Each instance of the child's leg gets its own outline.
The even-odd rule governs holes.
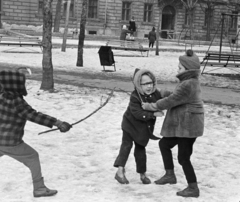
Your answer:
[[[26,143],[22,143],[18,145],[11,147],[4,147],[0,146],[0,153],[2,153],[9,156],[22,163],[30,169],[32,176],[34,190],[33,195],[34,193],[34,197],[51,196],[56,194],[58,192],[55,190],[51,190],[46,187],[42,176],[40,163],[39,156],[36,150],[35,150],[27,144]]]
[[[146,153],[146,149],[145,147],[140,145],[135,142],[134,156],[135,158],[137,169],[137,173],[145,173],[146,171],[146,164],[147,160]]]
[[[165,169],[167,170],[172,169],[170,170],[174,169],[173,159],[172,155],[172,151],[171,150],[177,143],[178,138],[173,137],[169,138],[163,137],[159,142],[159,147],[161,152],[164,165]]]
[[[187,180],[188,184],[187,188],[186,188],[181,191],[177,192],[178,197],[179,196],[186,197],[199,197],[200,193],[197,182],[197,180],[194,169],[191,163],[190,159],[193,149],[193,145],[196,139],[197,138],[179,138],[178,145],[178,160],[183,169],[185,175]]]
[[[32,176],[33,183],[35,181],[39,181],[42,177],[41,168],[40,164],[39,157],[38,153],[31,147],[25,143],[23,143],[16,146],[10,147],[5,147],[1,146],[0,149],[1,153],[5,153],[4,154],[9,156],[22,163],[30,169]]]
[[[124,131],[123,130],[122,142],[118,156],[115,161],[114,163],[114,167],[120,167],[118,166],[125,167],[127,161],[133,144],[133,141],[129,134]]]
[[[197,138],[179,138],[178,143],[178,159],[179,163],[182,167],[188,183],[193,183],[197,182],[197,181],[194,169],[191,163],[190,158],[192,154],[193,150],[193,145],[196,139]]]

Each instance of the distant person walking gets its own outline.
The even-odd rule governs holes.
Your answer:
[[[156,40],[156,36],[155,27],[154,28],[153,26],[152,31],[150,31],[148,36],[149,42],[149,48],[152,47],[152,49]]]
[[[131,19],[129,22],[129,30],[131,31],[131,35],[134,36],[134,34],[136,31],[136,23],[133,15]]]

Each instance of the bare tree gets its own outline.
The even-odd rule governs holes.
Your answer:
[[[194,11],[198,2],[198,0],[181,0],[182,3],[185,8],[187,13],[188,13],[189,17],[190,31],[190,37],[191,41],[193,39],[193,35],[194,25],[193,26],[194,18]]]
[[[52,0],[44,0],[43,3],[43,37],[42,41],[43,45],[43,53],[42,66],[43,70],[42,81],[40,89],[47,90],[51,90],[54,88],[53,73],[52,54]]]
[[[54,24],[54,28],[53,32],[59,32],[60,25],[61,15],[62,4],[62,0],[57,0],[56,9]]]
[[[83,0],[82,7],[82,11],[80,25],[79,44],[78,42],[78,55],[76,67],[77,66],[83,67],[83,51],[85,35],[85,28],[87,16],[87,6],[88,0]]]
[[[215,8],[215,7],[217,4],[215,0],[200,0],[200,6],[205,15],[206,19],[205,20],[207,30],[206,35],[206,41],[210,41],[211,39],[211,27],[213,19],[213,15]]]

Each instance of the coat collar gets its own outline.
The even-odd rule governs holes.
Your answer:
[[[193,78],[194,78],[198,79],[200,75],[200,70],[198,69],[194,69],[192,70],[187,70],[183,72],[176,75],[176,76],[180,81],[187,80]]]

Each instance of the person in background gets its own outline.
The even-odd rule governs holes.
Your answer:
[[[121,32],[120,39],[121,40],[126,40],[126,37],[128,33],[130,33],[132,32],[128,30],[126,25],[123,25]]]
[[[136,163],[136,172],[140,174],[140,179],[143,184],[150,184],[151,180],[147,177],[146,172],[147,169],[146,166],[147,159],[146,154],[146,147],[150,139],[156,140],[160,139],[153,135],[154,125],[156,121],[156,117],[160,117],[163,116],[163,112],[160,111],[156,112],[152,112],[143,110],[141,106],[142,102],[156,102],[157,100],[162,98],[160,91],[156,89],[157,81],[155,75],[151,71],[144,69],[136,69],[134,75],[133,81],[135,89],[131,94],[129,104],[123,116],[122,125],[121,124],[123,133],[122,137],[122,141],[119,153],[114,163],[114,167],[118,168],[115,178],[119,183],[124,184],[128,184],[129,182],[125,175],[125,166],[127,162],[133,143],[135,144],[134,155]]]
[[[129,22],[129,30],[131,31],[131,35],[134,37],[136,30],[136,23],[133,15],[131,19]]]
[[[166,173],[158,180],[154,183],[162,185],[167,184],[176,184],[177,180],[174,171],[173,159],[171,149],[177,145],[178,147],[178,161],[182,168],[188,184],[187,188],[186,188],[181,191],[177,192],[177,196],[188,197],[199,197],[200,193],[195,172],[190,160],[193,150],[193,146],[197,138],[203,135],[204,127],[204,111],[203,102],[201,96],[201,91],[199,78],[200,74],[200,62],[198,56],[191,50],[187,50],[185,55],[179,57],[178,73],[176,76],[180,81],[180,82],[175,89],[172,94],[154,103],[143,103],[143,109],[153,111],[168,109],[162,126],[161,133],[163,137],[159,142],[159,145]]]
[[[35,110],[25,101],[23,96],[27,96],[27,91],[25,85],[25,74],[18,71],[10,71],[4,70],[0,72],[0,141],[0,157],[4,155],[8,156],[22,163],[30,169],[32,177],[33,185],[33,193],[34,197],[41,197],[52,196],[57,194],[57,190],[52,190],[46,187],[42,175],[40,161],[38,152],[29,145],[23,141],[24,131],[26,121],[30,121],[44,126],[50,127],[57,126],[61,132],[67,132],[72,127],[69,123],[61,121],[55,118],[45,114],[40,113]]]
[[[155,27],[154,28],[153,26],[152,31],[150,31],[148,36],[149,42],[149,48],[152,47],[152,49],[156,40],[156,36]]]

